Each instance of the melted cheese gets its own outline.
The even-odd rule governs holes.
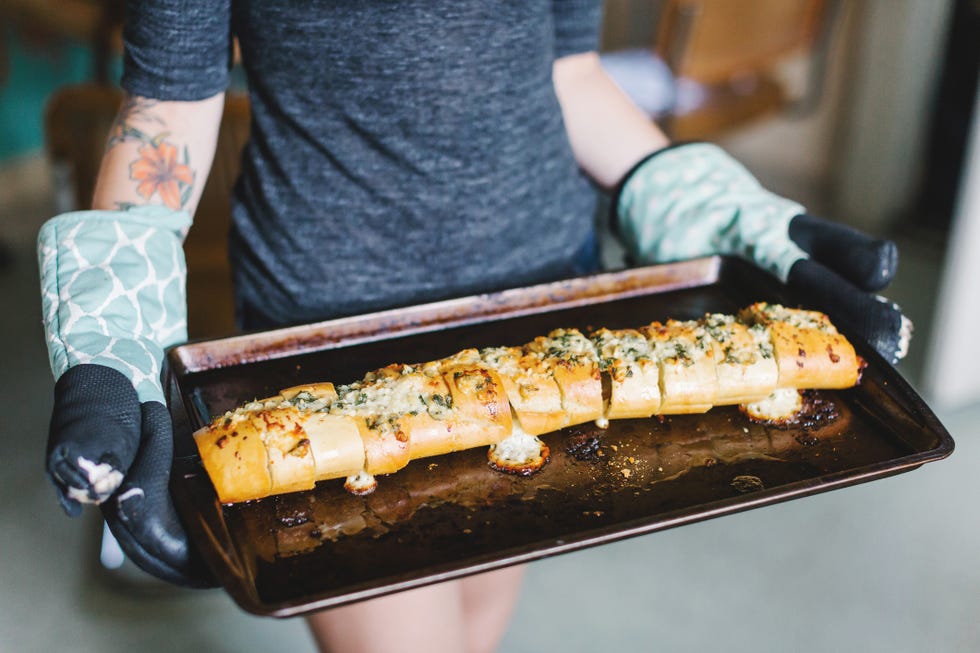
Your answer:
[[[612,331],[605,329],[601,329],[593,335],[593,344],[597,352],[601,371],[610,373],[615,381],[621,381],[638,373],[641,364],[651,362],[654,356],[650,343],[643,335],[634,330],[626,330]]]
[[[289,393],[288,398],[281,395],[259,400],[252,401],[224,414],[224,418],[236,421],[246,418],[257,412],[289,408],[295,408],[304,412],[327,411],[331,404],[331,398],[317,395],[307,390],[303,390],[295,393]]]
[[[598,363],[595,344],[576,329],[558,329],[551,332],[545,337],[538,338],[528,346],[534,353],[542,357],[556,358],[580,364],[591,362]]]
[[[718,346],[721,355],[715,363],[719,365],[735,365],[739,366],[756,364],[760,359],[773,359],[773,350],[768,329],[763,325],[759,324],[748,328],[737,322],[733,316],[720,314],[711,314],[706,317],[705,328],[707,332]],[[745,337],[746,332],[749,337]]]
[[[503,466],[509,466],[519,467],[527,465],[541,457],[543,443],[538,437],[527,434],[515,422],[510,436],[491,446],[491,458]]]
[[[521,353],[519,349],[507,347],[493,347],[481,350],[480,355],[483,362],[503,376],[514,378],[527,371],[522,369],[519,363]]]
[[[771,339],[771,335],[768,329],[762,324],[750,326],[749,331],[758,349],[760,356],[764,359],[772,359],[774,356],[774,350]]]
[[[338,398],[329,407],[330,413],[366,417],[381,422],[405,415],[429,414],[435,419],[445,420],[450,417],[452,410],[452,397],[439,375],[430,373],[432,369],[405,366],[393,371],[389,370],[383,374],[373,374],[366,376],[364,381],[337,388]]]
[[[670,321],[665,328],[656,329],[651,331],[651,346],[654,358],[663,364],[690,366],[703,360],[708,357],[708,352],[712,350],[711,340],[707,331],[703,325],[695,321]]]
[[[532,353],[526,353],[518,348],[498,347],[481,350],[481,356],[484,363],[499,374],[507,392],[508,398],[516,411],[530,410],[538,412],[547,412],[558,411],[562,409],[560,392],[551,375],[539,356]]]
[[[833,333],[837,332],[827,316],[821,312],[787,308],[778,304],[760,303],[751,307],[763,316],[767,320],[782,322],[797,328],[816,329],[826,333]]]
[[[330,407],[330,413],[354,416],[370,416],[388,413],[391,402],[392,391],[390,383],[377,383],[373,384],[357,382],[349,385],[337,386],[338,398]]]
[[[374,491],[377,486],[377,481],[375,477],[364,470],[346,478],[344,487],[347,491],[359,495],[368,494]]]
[[[794,418],[803,407],[802,396],[798,390],[791,388],[778,389],[762,400],[744,405],[745,411],[752,418],[764,421],[784,421]]]

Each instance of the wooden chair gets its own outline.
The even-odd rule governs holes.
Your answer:
[[[241,150],[248,137],[250,114],[247,97],[240,94],[227,94],[214,162],[184,248],[188,269],[188,329],[190,338],[204,338],[232,334],[235,330],[233,297],[227,245],[231,208],[231,190],[239,171]],[[54,167],[68,171],[67,179],[62,182],[70,186],[70,199],[64,208],[86,209],[90,206],[97,174],[110,128],[123,97],[122,91],[110,85],[84,84],[63,88],[54,94],[46,107],[45,123],[46,149]],[[57,193],[63,193],[69,189],[58,188]]]
[[[797,114],[804,113],[820,101],[831,25],[836,21],[837,0],[618,0],[607,5],[603,65],[629,96],[676,140],[709,139],[778,111],[792,110]],[[778,70],[788,59],[805,53],[809,65],[807,87],[801,97],[791,97]],[[638,27],[649,25],[645,32]]]
[[[665,0],[659,20],[655,51],[667,64],[676,80],[695,85],[700,96],[696,107],[670,114],[665,126],[672,137],[679,140],[712,138],[726,131],[791,107],[814,104],[822,87],[823,67],[829,28],[836,14],[834,3],[823,0]],[[810,77],[805,98],[797,100],[790,97],[778,74],[778,66],[789,58],[802,54],[810,57]]]

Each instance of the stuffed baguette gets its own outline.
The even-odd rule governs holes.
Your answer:
[[[717,405],[749,404],[748,414],[760,419],[780,417],[766,397],[798,396],[797,389],[844,388],[857,384],[863,362],[823,314],[755,303],[736,317],[714,314],[697,321],[656,322],[636,330],[598,330],[588,338],[575,329],[559,329],[522,346],[464,350],[445,359],[417,365],[394,364],[367,374],[361,381],[341,386],[325,383],[288,388],[275,397],[248,404],[217,419],[194,434],[201,457],[222,502],[235,502],[312,488],[317,481],[345,477],[350,491],[367,492],[374,488],[374,475],[393,473],[417,459],[490,444],[502,468],[527,474],[547,460],[547,450],[536,436],[593,420],[602,427],[606,420],[704,412]]]

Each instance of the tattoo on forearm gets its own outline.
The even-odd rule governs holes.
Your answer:
[[[188,148],[183,147],[182,160],[178,161],[178,147],[167,139],[170,132],[162,131],[151,135],[133,125],[136,120],[146,129],[146,125],[166,125],[153,111],[156,102],[145,98],[133,97],[127,100],[113,125],[107,145],[107,151],[120,144],[133,141],[141,143],[138,149],[139,158],[131,162],[129,168],[129,178],[137,182],[136,193],[147,201],[157,194],[166,206],[175,210],[184,207],[192,195],[195,175],[190,166]],[[123,209],[133,204],[119,201],[118,206]]]
[[[183,162],[178,162],[176,146],[164,140],[166,132],[149,140],[139,147],[138,152],[141,157],[130,164],[130,179],[139,182],[136,189],[138,195],[148,200],[157,194],[166,206],[173,209],[180,209],[188,203],[193,188],[194,174],[189,165],[189,158],[186,146],[183,153]]]
[[[155,124],[164,126],[163,120],[153,113],[152,109],[157,105],[157,101],[139,97],[128,97],[113,122],[106,147],[106,152],[121,143],[129,141],[146,141],[150,139],[144,132],[133,125],[134,120],[138,120],[143,123]]]

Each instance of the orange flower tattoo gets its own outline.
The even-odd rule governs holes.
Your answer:
[[[140,157],[130,165],[130,178],[140,182],[136,192],[143,198],[149,199],[157,193],[167,207],[177,210],[185,204],[189,196],[189,191],[194,179],[194,174],[188,164],[177,162],[177,148],[169,143],[154,140],[146,143],[137,149]]]

